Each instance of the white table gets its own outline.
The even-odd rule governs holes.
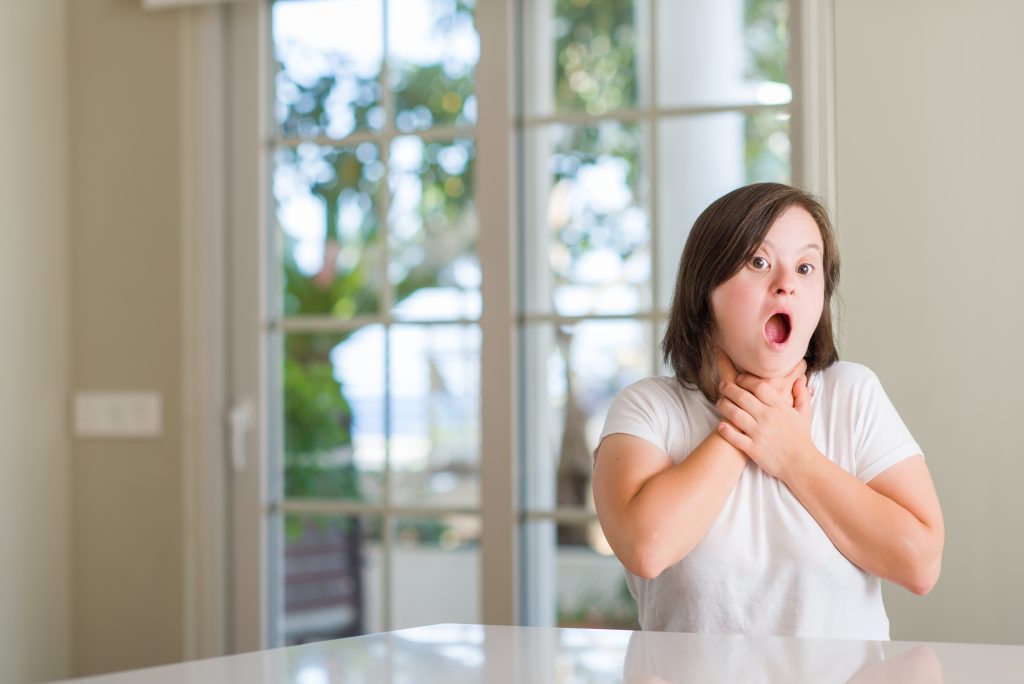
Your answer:
[[[403,684],[459,683],[530,684],[593,682],[840,682],[888,682],[904,684],[919,682],[1024,683],[1024,646],[866,641],[730,636],[602,630],[464,625],[436,625],[67,681],[94,684],[210,684],[224,682],[282,684],[372,683]]]

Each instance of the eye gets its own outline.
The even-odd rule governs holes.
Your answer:
[[[760,271],[766,270],[769,266],[769,262],[764,257],[760,256],[755,256],[750,259],[750,264],[755,270]]]
[[[815,269],[814,265],[807,263],[799,265],[797,271],[802,275],[810,275]]]

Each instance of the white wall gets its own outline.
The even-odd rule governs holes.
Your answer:
[[[70,469],[66,403],[69,371],[68,310],[68,240],[66,12],[65,0],[5,1],[0,2],[0,278],[0,311],[3,317],[0,352],[0,680],[15,683],[57,678],[70,675],[71,645],[70,551]]]
[[[943,573],[936,590],[923,599],[891,586],[887,592],[893,638],[1024,643],[1024,594],[1020,580],[1024,559],[1024,496],[1024,441],[1020,438],[1024,371],[1020,361],[1024,336],[1024,215],[1020,204],[1024,186],[1024,93],[1021,76],[1024,60],[1019,33],[1024,21],[1024,3],[1008,0],[892,2],[888,0],[836,0],[837,88],[838,227],[844,264],[841,291],[845,300],[841,354],[874,367],[925,452],[940,495],[948,528]]]

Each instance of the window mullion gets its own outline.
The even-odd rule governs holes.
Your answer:
[[[476,126],[442,126],[426,129],[405,131],[401,131],[390,124],[386,129],[379,131],[357,131],[340,138],[333,138],[322,135],[307,138],[289,137],[273,137],[270,142],[272,147],[282,146],[293,147],[302,144],[314,144],[319,146],[336,147],[353,147],[365,142],[369,142],[385,146],[397,137],[414,136],[426,141],[446,141],[456,138],[472,137],[476,135]],[[386,101],[393,101],[393,94],[388,93],[382,98]]]
[[[603,122],[635,123],[668,118],[737,112],[751,114],[766,111],[787,111],[790,107],[790,103],[746,103],[738,102],[689,106],[659,107],[614,110],[600,115],[569,111],[540,115],[523,116],[519,121],[522,126],[529,127],[557,124],[580,126],[594,125]]]

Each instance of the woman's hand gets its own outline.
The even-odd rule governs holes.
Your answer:
[[[763,379],[758,376],[743,373],[743,376],[768,383],[779,392],[791,394],[795,402],[795,383],[802,377],[806,387],[806,379],[805,375],[807,367],[806,360],[802,360],[787,376],[770,379]],[[719,399],[721,395],[722,382],[736,383],[736,378],[741,375],[727,354],[719,348],[716,357],[717,376],[719,383]]]
[[[717,406],[725,419],[718,427],[719,432],[726,441],[743,452],[770,475],[785,480],[786,473],[817,454],[811,438],[811,395],[805,375],[806,363],[802,362],[788,376],[775,380],[767,380],[747,374],[738,374],[733,382],[724,378],[720,385],[720,396]]]

